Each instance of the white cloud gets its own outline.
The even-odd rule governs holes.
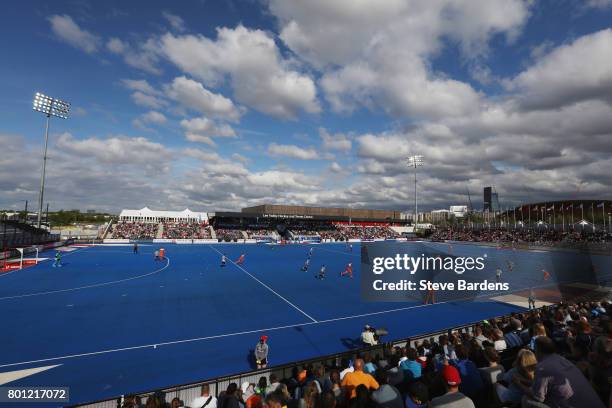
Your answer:
[[[271,143],[267,148],[268,153],[274,156],[281,156],[293,158],[303,160],[314,160],[319,159],[318,153],[313,149],[305,149],[295,145],[286,145]]]
[[[149,130],[146,126],[150,124],[157,125],[162,125],[166,123],[167,119],[165,115],[159,112],[155,111],[150,111],[141,115],[133,121],[133,125],[138,128],[144,130]]]
[[[346,135],[339,133],[332,135],[327,130],[323,128],[319,128],[319,135],[322,139],[323,145],[322,144],[323,149],[329,150],[350,151],[352,147],[352,142]]]
[[[66,15],[53,15],[47,18],[51,25],[51,30],[58,38],[72,46],[85,52],[91,54],[97,52],[101,41],[99,37],[86,30],[80,28],[70,16]]]
[[[76,139],[69,133],[62,133],[57,140],[57,146],[64,151],[80,155],[82,157],[93,157],[102,162],[110,164],[152,164],[159,163],[172,157],[171,151],[161,144],[142,137],[136,137],[114,136],[102,139],[93,137],[85,139]]]
[[[163,10],[162,15],[167,21],[174,30],[181,32],[185,30],[185,24],[183,19],[179,16]]]
[[[164,100],[152,95],[145,94],[139,91],[138,91],[131,94],[132,101],[138,105],[154,109],[160,109],[167,106],[167,102]]]
[[[218,137],[237,137],[232,127],[226,124],[218,124],[207,118],[201,117],[199,118],[194,118],[189,120],[185,119],[180,122],[181,126],[185,131],[185,135],[187,140],[194,142],[204,143],[213,146],[215,145],[213,138]]]
[[[330,166],[329,168],[332,172],[337,173],[339,173],[343,171],[343,169],[337,162],[333,162]]]
[[[609,55],[612,48],[612,29],[607,29],[595,33],[583,36],[569,44],[560,46],[536,60],[535,64],[531,66],[508,83],[510,88],[518,92],[521,106],[527,109],[554,109],[569,104],[591,99],[600,99],[612,104],[612,66]]]
[[[240,111],[231,100],[219,94],[216,94],[208,90],[200,83],[184,76],[176,77],[170,84],[165,86],[166,95],[170,98],[178,102],[182,105],[190,109],[211,117],[237,121],[241,115]]]
[[[161,70],[157,67],[159,59],[157,42],[152,38],[143,42],[140,42],[136,47],[118,38],[114,37],[108,40],[106,44],[107,49],[114,54],[121,56],[126,64],[135,68],[151,74],[157,75],[161,74]]]
[[[160,125],[166,123],[167,119],[164,114],[161,113],[156,111],[150,111],[140,116],[145,123],[151,123]]]
[[[148,81],[143,79],[144,80],[122,79],[121,82],[126,88],[133,91],[137,91],[141,92],[145,94],[154,95],[158,95],[161,93],[148,83]]]
[[[367,0],[339,0],[335,1],[315,0],[307,2],[287,0],[270,0],[270,11],[278,17],[282,41],[301,58],[324,71],[320,83],[326,98],[336,112],[351,112],[361,107],[383,111],[397,117],[411,116],[433,118],[471,114],[480,110],[482,96],[468,84],[432,71],[430,62],[440,51],[446,38],[450,44],[459,46],[465,59],[480,58],[487,53],[488,42],[494,35],[503,34],[510,40],[517,36],[529,15],[528,2],[520,0],[505,0],[461,1],[445,0],[430,2],[395,0],[380,0],[374,8]]]
[[[264,113],[281,118],[294,118],[302,111],[315,114],[320,111],[314,81],[307,75],[296,71],[287,60],[283,59],[272,37],[262,30],[252,30],[240,25],[233,29],[220,27],[217,31],[217,40],[212,40],[200,35],[175,36],[169,33],[161,37],[161,47],[167,58],[184,71],[200,79],[206,84],[215,85],[223,81],[225,76],[229,76],[235,98],[242,103]]]

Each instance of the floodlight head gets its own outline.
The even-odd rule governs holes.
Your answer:
[[[416,155],[408,157],[408,165],[415,168],[424,165],[424,157],[421,155]]]
[[[33,110],[44,113],[48,116],[53,116],[65,119],[67,119],[70,108],[70,104],[61,100],[50,97],[41,93],[37,92],[34,97],[33,104]]]

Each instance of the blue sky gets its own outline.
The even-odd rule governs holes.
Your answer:
[[[22,200],[37,201],[44,116],[31,110],[31,99],[36,90],[73,103],[69,120],[52,120],[46,197],[52,208],[90,208],[113,211],[128,207],[212,210],[233,209],[266,202],[384,208],[410,210],[413,197],[405,158],[412,153],[426,156],[420,187],[424,209],[466,203],[466,188],[479,203],[483,185],[496,185],[503,207],[533,199],[608,198],[612,177],[612,99],[612,34],[612,1],[528,1],[514,0],[425,2],[405,0],[364,1],[235,0],[231,1],[137,2],[87,1],[13,2],[0,17],[0,45],[4,61],[0,66],[0,139],[5,153],[0,161],[0,208],[21,208]]]

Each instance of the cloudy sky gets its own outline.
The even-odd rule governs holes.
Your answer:
[[[612,0],[200,0],[175,2],[69,1],[12,2],[0,16],[0,147],[0,208],[21,208],[24,200],[37,201],[43,140],[44,116],[31,110],[32,95],[38,91],[72,102],[71,118],[51,121],[46,200],[52,209],[73,208],[115,211],[125,208],[223,210],[264,203],[331,205],[412,210],[413,195],[412,175],[406,165],[406,156],[422,153],[426,162],[419,174],[422,207],[431,209],[466,203],[468,190],[477,209],[482,206],[482,187],[495,185],[502,206],[550,199],[611,198],[612,174]]]

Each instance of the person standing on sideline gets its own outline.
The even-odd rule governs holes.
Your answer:
[[[431,288],[427,290],[427,294],[425,300],[424,299],[424,304],[427,305],[430,301],[432,305],[435,303],[435,290],[432,288]]]
[[[256,364],[257,369],[261,369],[266,368],[268,363],[269,347],[267,343],[268,336],[262,335],[259,342],[256,344],[254,354],[255,354]]]
[[[154,255],[154,260],[157,261],[159,260],[159,250],[155,250]]]
[[[138,243],[135,242],[133,246],[133,252],[134,254],[138,254]]]

